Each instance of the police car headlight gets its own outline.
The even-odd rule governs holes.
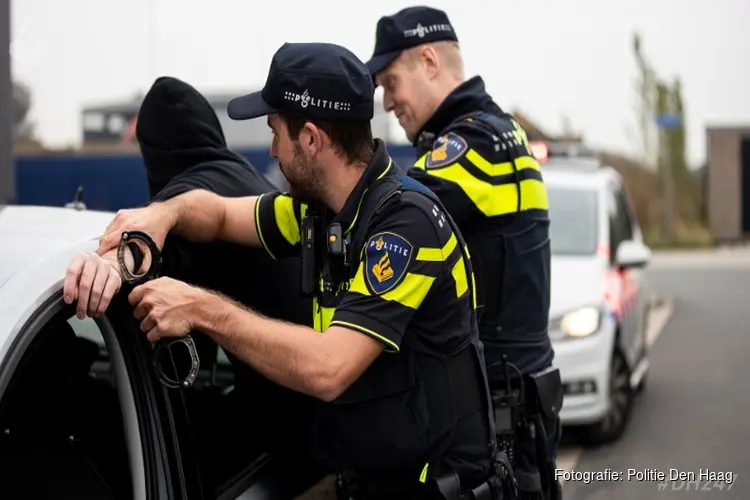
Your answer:
[[[549,330],[551,338],[556,340],[564,338],[580,338],[587,337],[595,333],[599,330],[602,318],[600,309],[593,306],[589,306],[576,309],[550,322],[550,326]]]

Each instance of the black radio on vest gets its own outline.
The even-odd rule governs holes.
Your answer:
[[[301,237],[301,260],[302,264],[301,269],[302,274],[301,285],[302,293],[308,296],[314,296],[319,290],[320,261],[316,247],[316,241],[320,217],[316,214],[314,209],[309,209],[309,212],[302,218]]]

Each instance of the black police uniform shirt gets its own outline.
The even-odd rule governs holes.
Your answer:
[[[473,279],[467,273],[457,239],[441,211],[427,198],[419,193],[405,192],[395,206],[369,228],[360,252],[352,257],[355,263],[347,272],[347,279],[332,303],[320,304],[317,300],[313,310],[316,331],[324,332],[331,326],[340,326],[371,336],[384,344],[386,350],[361,377],[333,405],[336,411],[344,411],[351,398],[363,398],[362,392],[370,392],[370,396],[385,390],[386,380],[374,380],[367,375],[377,363],[387,362],[389,356],[408,356],[418,348],[427,352],[450,353],[471,341],[472,297],[469,289]],[[367,424],[375,427],[361,428],[359,422],[350,422],[330,431],[333,438],[357,434],[354,438],[364,449],[348,450],[350,463],[374,469],[387,467],[409,469],[417,464],[399,462],[409,451],[423,446],[423,440],[431,441],[432,437],[414,432],[407,436],[401,425],[402,415],[386,415]],[[261,243],[272,256],[279,259],[300,254],[300,222],[308,208],[282,192],[261,196],[256,205],[256,224]],[[348,234],[357,233],[357,225],[370,223],[359,218],[359,209],[368,189],[376,180],[388,175],[405,175],[390,159],[382,141],[378,139],[374,156],[340,213],[327,212],[327,223],[339,223]],[[486,467],[487,440],[480,411],[478,423],[469,418],[462,421],[456,434],[463,441],[443,456],[462,475],[483,474],[478,469]],[[387,463],[368,463],[369,457],[389,449]],[[439,435],[442,431],[436,411],[428,429]],[[445,386],[437,384],[440,393],[431,400],[445,399]],[[387,442],[391,436],[402,443]],[[350,397],[355,385],[358,395]]]
[[[536,255],[528,264],[539,268],[539,272],[532,271],[520,279],[523,296],[513,297],[517,290],[496,291],[501,286],[497,282],[510,279],[508,269],[520,262],[508,262],[494,267],[484,255],[480,246],[487,245],[491,238],[489,234],[500,224],[507,224],[508,215],[521,210],[533,213],[544,223],[548,223],[548,201],[546,189],[541,179],[540,166],[530,153],[525,131],[495,103],[485,89],[483,80],[477,76],[463,83],[448,96],[422,128],[415,141],[418,157],[414,166],[408,170],[408,175],[422,183],[436,193],[457,224],[469,247],[477,283],[477,297],[481,339],[484,343],[490,381],[503,379],[503,371],[498,362],[503,354],[524,373],[534,372],[550,365],[554,355],[547,333],[549,298],[549,255]],[[486,126],[479,126],[468,115],[483,112],[502,118],[507,131],[500,135]],[[520,203],[516,185],[512,178],[513,170],[509,148],[516,146],[515,166],[519,171],[532,170],[538,172],[538,179],[530,178],[522,181]],[[508,331],[502,333],[515,336],[510,340],[503,340],[497,329],[496,318],[501,307],[490,303],[504,304],[502,314],[511,320]],[[530,246],[540,246],[548,236],[545,225],[532,241]],[[530,284],[528,276],[534,276],[536,283]],[[523,244],[522,238],[513,245]]]

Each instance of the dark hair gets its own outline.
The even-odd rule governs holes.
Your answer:
[[[278,114],[286,125],[291,139],[297,140],[306,123],[310,122],[328,135],[333,145],[337,150],[348,162],[353,164],[361,162],[368,163],[373,155],[375,146],[370,121],[362,121],[345,123],[337,122],[327,122],[307,119],[301,116],[285,113]]]

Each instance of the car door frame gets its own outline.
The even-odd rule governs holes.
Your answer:
[[[168,460],[164,460],[166,447],[161,419],[153,410],[158,404],[149,385],[148,378],[143,375],[149,369],[144,363],[144,356],[139,352],[142,348],[122,334],[121,330],[116,327],[116,319],[109,311],[106,316],[116,338],[125,366],[133,396],[140,437],[147,500],[175,500],[182,497],[176,495],[171,472],[173,468]],[[63,303],[61,282],[41,294],[31,308],[32,312],[23,319],[1,364],[0,383],[4,395],[11,378],[31,343],[45,325],[57,315],[67,310],[65,315],[72,317],[75,313],[74,307]]]
[[[147,469],[158,465],[152,462],[158,462],[163,471],[155,496],[148,496],[155,500],[165,498],[172,500],[202,500],[200,489],[189,486],[195,481],[186,479],[188,477],[198,478],[194,471],[186,475],[176,429],[185,419],[185,415],[175,415],[166,388],[161,385],[155,375],[151,361],[152,347],[139,327],[133,315],[133,310],[127,300],[127,295],[121,292],[113,298],[106,314],[121,345],[129,376],[135,381],[133,390],[140,425],[147,430],[149,437],[142,430],[141,435],[143,447],[148,447],[154,452],[150,458],[152,463],[147,463],[144,455],[144,464]]]

